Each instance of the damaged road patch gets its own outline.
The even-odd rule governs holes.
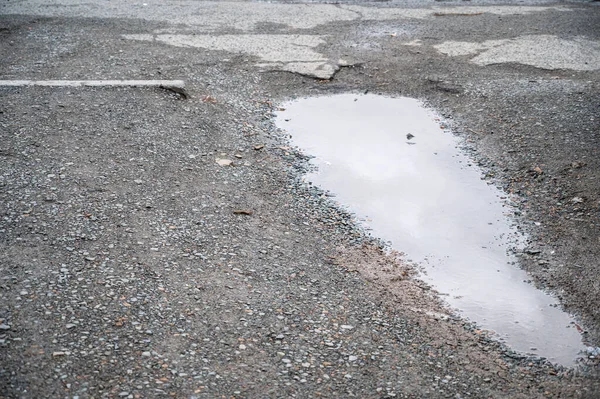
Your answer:
[[[580,37],[567,40],[550,35],[529,35],[512,39],[492,40],[479,43],[454,41],[450,41],[434,46],[439,52],[451,56],[475,55],[470,61],[481,66],[504,63],[516,63],[528,65],[544,69],[568,69],[582,71],[600,70],[600,43]]]
[[[325,42],[320,36],[312,35],[269,35],[263,34],[241,35],[199,35],[165,34],[154,35],[148,34],[122,35],[126,39],[146,41],[155,41],[178,47],[189,47],[202,48],[207,50],[224,51],[240,54],[247,54],[258,58],[264,62],[255,65],[270,70],[278,70],[296,73],[321,79],[330,79],[339,68],[337,64],[330,61],[314,49]]]

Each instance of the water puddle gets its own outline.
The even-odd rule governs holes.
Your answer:
[[[516,265],[516,258],[508,251],[523,242],[523,235],[514,227],[509,215],[511,208],[504,198],[504,194],[481,179],[482,173],[457,147],[459,142],[432,112],[422,107],[417,100],[406,98],[390,98],[372,95],[343,94],[334,96],[303,99],[287,103],[277,114],[276,124],[292,136],[292,143],[316,158],[311,161],[319,170],[306,176],[308,181],[334,193],[341,204],[356,214],[376,236],[391,242],[393,248],[405,253],[407,258],[422,265],[426,273],[421,277],[447,296],[447,301],[463,315],[486,329],[492,330],[511,347],[520,352],[534,354],[565,365],[572,365],[580,351],[585,349],[569,315],[557,308],[555,299],[524,282],[529,276]]]

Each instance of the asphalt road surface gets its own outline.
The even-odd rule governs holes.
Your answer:
[[[597,2],[425,1],[307,3],[289,2],[158,1],[122,2],[0,0],[0,398],[238,398],[287,397],[535,398],[599,397],[600,335],[600,9]],[[518,264],[531,275],[531,284],[551,292],[575,318],[588,350],[574,367],[559,366],[537,357],[516,353],[476,325],[456,316],[403,259],[386,251],[324,192],[301,182],[309,161],[274,124],[281,103],[297,97],[364,92],[420,99],[451,121],[453,132],[464,140],[469,157],[484,170],[486,180],[512,197],[518,206],[514,218],[530,238]]]

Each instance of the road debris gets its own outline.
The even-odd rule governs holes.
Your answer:
[[[233,212],[234,214],[243,215],[252,215],[253,213],[253,211],[249,210],[234,210]]]

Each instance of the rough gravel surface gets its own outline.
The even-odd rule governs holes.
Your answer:
[[[588,3],[572,3],[570,12],[554,11],[524,15],[444,15],[424,20],[344,21],[291,31],[335,37],[318,49],[330,59],[346,58],[350,62],[327,81],[287,72],[261,70],[249,56],[127,40],[121,36],[171,28],[173,24],[142,20],[0,15],[0,79],[185,79],[189,98],[161,89],[119,88],[0,88],[0,398],[86,398],[429,397],[474,398],[595,397],[600,390],[597,360],[592,353],[573,370],[514,353],[474,325],[452,315],[439,298],[397,254],[386,252],[322,191],[301,183],[308,157],[288,145],[285,135],[273,125],[273,112],[282,101],[301,96],[363,91],[420,98],[453,120],[453,127],[493,183],[520,197],[522,226],[532,233],[529,253],[522,254],[522,265],[540,287],[550,289],[581,322],[589,346],[599,345],[600,201],[599,71],[545,70],[519,64],[475,65],[466,58],[445,56],[432,47],[446,40],[485,41],[521,28],[551,35],[581,35],[599,41],[600,11]],[[265,24],[254,28],[265,35],[282,27]],[[421,46],[404,45],[419,38]]]

